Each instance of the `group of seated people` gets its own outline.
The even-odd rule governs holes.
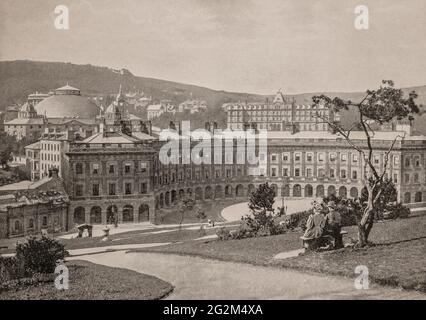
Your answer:
[[[304,241],[304,243],[313,243],[318,244],[311,247],[321,246],[320,240],[324,238],[324,236],[331,236],[334,240],[334,249],[342,248],[344,246],[343,243],[341,232],[342,221],[340,213],[336,209],[336,205],[334,201],[328,201],[326,204],[328,210],[324,210],[323,205],[317,201],[313,201],[313,213],[309,217],[306,224],[306,229],[304,234],[302,238]]]

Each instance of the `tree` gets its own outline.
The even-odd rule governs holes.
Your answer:
[[[242,219],[249,231],[255,235],[262,235],[269,234],[269,235],[278,233],[278,227],[275,222],[273,205],[274,203],[275,193],[274,189],[267,183],[259,185],[259,186],[250,196],[248,205],[251,212],[252,216],[248,215],[242,218]]]
[[[207,217],[203,208],[202,207],[198,207],[197,209],[197,213],[196,216],[199,220],[200,223],[202,223],[206,218]]]
[[[180,218],[179,225],[179,229],[183,228],[182,227],[182,224],[185,216],[185,212],[193,209],[195,202],[192,198],[186,197],[185,197],[180,201],[179,208]]]
[[[9,144],[2,146],[0,150],[0,163],[1,167],[6,169],[7,171],[9,167],[8,164],[8,163],[13,160],[12,153],[12,148]]]
[[[419,108],[415,102],[417,95],[414,91],[409,93],[406,99],[402,90],[394,88],[394,83],[390,80],[383,80],[381,86],[376,90],[367,90],[365,96],[358,102],[346,101],[338,97],[332,98],[325,95],[312,96],[314,107],[323,106],[330,111],[328,114],[317,111],[316,117],[326,123],[330,127],[333,132],[338,134],[345,139],[349,146],[360,154],[363,160],[364,175],[361,178],[367,193],[366,204],[361,217],[358,222],[358,246],[364,246],[368,244],[368,238],[374,222],[374,214],[380,202],[381,196],[387,187],[386,174],[389,161],[389,156],[398,140],[402,140],[405,136],[398,134],[388,145],[384,155],[384,161],[382,169],[377,169],[374,165],[373,155],[376,151],[376,147],[372,141],[375,134],[375,126],[392,123],[403,120],[413,120],[412,113],[419,113]],[[339,112],[350,109],[356,113],[356,122],[349,128],[334,120],[333,116],[335,112]],[[358,143],[352,138],[351,133],[355,130],[360,130],[365,138],[365,145]]]
[[[274,188],[270,187],[268,183],[264,183],[259,185],[259,186],[255,191],[251,193],[249,200],[249,205],[248,203],[249,208],[253,214],[262,213],[272,212],[274,203],[275,193]]]
[[[196,216],[199,220],[200,223],[200,227],[199,232],[200,236],[204,236],[206,233],[204,229],[203,220],[205,220],[207,217],[203,208],[198,206]]]

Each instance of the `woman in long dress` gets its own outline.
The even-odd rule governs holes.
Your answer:
[[[323,235],[324,230],[326,222],[324,215],[322,213],[323,208],[321,204],[317,202],[313,202],[313,214],[311,214],[308,218],[306,225],[306,229],[302,239],[306,241],[318,239]]]

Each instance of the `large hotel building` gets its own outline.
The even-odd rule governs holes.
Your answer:
[[[229,103],[223,105],[223,109],[227,112],[227,127],[230,129],[237,129],[242,130],[246,124],[256,124],[257,129],[263,129],[273,131],[328,131],[328,125],[319,121],[317,115],[319,114],[328,118],[332,121],[340,121],[339,115],[322,106],[314,106],[306,104],[297,104],[293,101],[288,101],[279,90],[271,103],[268,99],[263,103],[259,102]]]
[[[66,135],[46,134],[32,152],[31,166],[39,171],[32,175],[46,180],[40,174],[40,165],[49,165],[54,162],[45,159],[59,160],[61,175],[69,201],[65,230],[81,223],[104,224],[117,216],[120,223],[149,221],[156,224],[160,221],[158,213],[167,208],[173,209],[182,197],[189,196],[200,202],[218,199],[246,198],[260,183],[269,182],[280,196],[298,198],[311,198],[334,194],[354,198],[359,196],[363,187],[364,164],[362,156],[348,145],[345,139],[314,122],[311,107],[299,108],[293,104],[286,104],[280,93],[271,105],[266,105],[267,110],[245,109],[251,104],[244,104],[242,111],[229,104],[224,106],[231,118],[235,109],[238,113],[238,120],[230,120],[228,127],[241,130],[247,128],[268,129],[266,138],[267,148],[262,151],[258,150],[258,159],[266,160],[266,165],[255,175],[250,174],[253,165],[247,161],[247,154],[238,154],[237,141],[232,145],[223,143],[221,155],[214,147],[210,155],[211,163],[199,163],[195,161],[185,161],[193,148],[199,141],[180,134],[173,125],[167,130],[172,133],[166,140],[153,130],[149,122],[121,117],[120,94],[103,116],[95,133],[85,138],[69,140],[65,148],[63,140]],[[398,192],[398,200],[412,207],[425,206],[426,190],[426,136],[412,134],[410,125],[398,125],[391,131],[377,131],[371,141],[376,151],[373,158],[374,164],[380,170],[384,165],[384,155],[396,137],[400,136],[393,149],[387,169],[388,175],[395,182]],[[176,163],[165,163],[160,160],[160,148],[174,139],[182,149]],[[352,132],[353,143],[366,149],[366,142],[362,132]],[[212,130],[217,127],[213,122],[205,127],[211,131],[210,141],[224,138]],[[231,150],[232,160],[224,159]],[[14,219],[22,219],[16,216],[9,220],[13,227]],[[293,129],[286,130],[289,123],[293,125]],[[267,111],[266,117],[257,114]],[[52,149],[52,155],[46,155]]]

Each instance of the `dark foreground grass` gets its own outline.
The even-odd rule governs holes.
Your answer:
[[[369,275],[370,280],[379,284],[395,286],[407,289],[412,289],[424,292],[426,293],[426,260],[425,256],[426,248],[426,238],[407,241],[385,245],[379,245],[367,248],[338,250],[334,252],[312,253],[289,259],[271,261],[271,265],[292,268],[305,271],[313,271],[337,275],[345,276],[353,278],[356,276],[354,270],[359,265],[364,265],[368,267]]]
[[[198,256],[226,261],[249,263],[257,265],[292,268],[302,270],[354,277],[354,268],[360,264],[369,267],[370,279],[378,284],[397,286],[408,289],[414,289],[426,292],[426,215],[406,219],[376,223],[369,239],[374,242],[375,246],[360,249],[346,248],[341,250],[307,254],[283,260],[274,260],[273,256],[281,252],[293,250],[301,248],[300,232],[293,232],[275,236],[237,240],[221,241],[217,240],[209,241],[188,242],[161,247],[141,249],[133,251],[146,251]],[[347,227],[348,234],[345,240],[348,242],[350,237],[356,239],[357,227]]]
[[[44,283],[38,286],[29,286],[21,289],[0,293],[0,300],[8,300],[12,299],[27,300],[73,300],[134,299],[149,300],[160,299],[169,294],[173,289],[172,285],[155,277],[125,269],[115,268],[94,264],[89,262],[76,260],[67,263],[69,270],[69,290],[59,290],[55,288],[54,283]]]

